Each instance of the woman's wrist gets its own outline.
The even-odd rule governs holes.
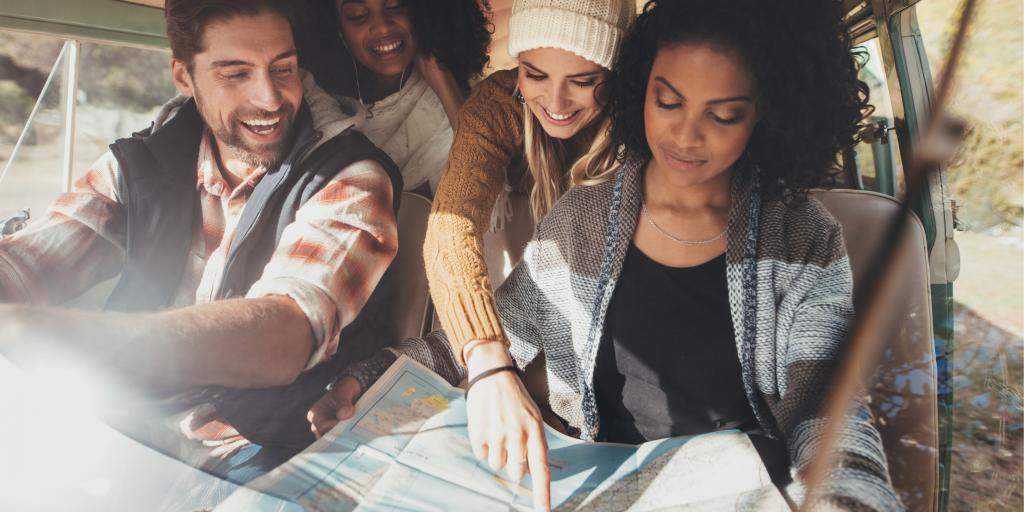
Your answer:
[[[446,78],[442,80],[442,83],[434,87],[435,92],[442,104],[442,106],[453,132],[458,130],[458,115],[462,105],[465,101],[465,97],[458,85],[450,75],[446,73]]]
[[[454,132],[457,129],[458,115],[460,109],[465,100],[464,94],[454,77],[450,72],[436,64],[432,65],[432,71],[427,73],[425,77],[426,81],[440,101],[451,126]]]
[[[502,340],[473,340],[463,348],[463,353],[469,372],[469,377],[471,378],[483,371],[497,367],[511,365],[513,364],[513,359],[506,346]]]
[[[468,381],[465,387],[465,396],[468,400],[470,389],[478,382],[492,376],[505,372],[511,373],[515,375],[519,375],[519,369],[514,365],[509,365],[494,367],[482,371]]]

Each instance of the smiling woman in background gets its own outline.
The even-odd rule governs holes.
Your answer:
[[[307,16],[296,35],[303,67],[313,73],[318,84],[349,110],[361,111],[362,120],[356,127],[394,160],[402,170],[405,190],[416,190],[430,196],[437,185],[452,142],[460,108],[468,93],[471,79],[480,75],[488,61],[487,53],[491,38],[487,3],[476,0],[308,0]]]

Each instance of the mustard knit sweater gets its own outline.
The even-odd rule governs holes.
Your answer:
[[[433,301],[456,355],[462,363],[462,348],[471,340],[501,340],[507,343],[497,311],[493,290],[490,285],[483,250],[483,235],[488,227],[497,196],[503,188],[508,167],[523,152],[523,106],[514,98],[517,70],[497,71],[475,87],[460,111],[458,128],[433,203],[424,248],[425,267]],[[516,184],[523,190],[529,190],[533,185],[528,172],[523,183]]]

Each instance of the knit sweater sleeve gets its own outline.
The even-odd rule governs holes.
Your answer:
[[[828,388],[833,367],[853,316],[852,293],[852,276],[840,227],[832,224],[829,235],[824,239],[825,250],[831,253],[830,262],[821,269],[795,311],[787,342],[785,390],[774,408],[800,482],[812,457],[818,453],[826,419],[820,414],[824,407],[823,389]],[[903,510],[902,505],[891,484],[880,435],[873,425],[871,412],[862,400],[857,400],[846,415],[838,438],[836,462],[827,476],[819,499],[845,510],[890,511]]]
[[[458,127],[444,172],[433,203],[424,248],[425,267],[433,301],[459,362],[463,365],[462,348],[472,340],[505,340],[484,258],[483,239],[497,197],[504,185],[506,170],[516,154],[521,153],[523,132],[522,107],[514,98],[516,70],[496,72],[475,88],[460,111]]]
[[[381,350],[370,358],[350,365],[343,370],[338,378],[352,376],[358,381],[363,391],[368,390],[399,357],[404,355],[418,362],[437,374],[453,386],[458,386],[467,375],[466,369],[457,363],[452,352],[448,339],[443,331],[434,331],[421,338],[407,338],[392,346]]]

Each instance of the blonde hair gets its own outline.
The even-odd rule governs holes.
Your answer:
[[[586,152],[573,162],[569,162],[567,143],[548,135],[527,105],[523,105],[524,115],[524,156],[534,182],[530,195],[531,212],[535,223],[540,221],[550,210],[556,201],[571,187],[582,185],[594,185],[607,181],[619,167],[610,134],[610,119],[606,116],[598,125]],[[585,128],[573,137],[589,131],[592,128]]]

